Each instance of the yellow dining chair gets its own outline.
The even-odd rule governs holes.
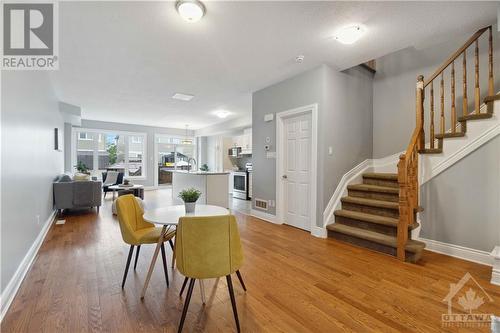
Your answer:
[[[186,277],[184,284],[190,279],[186,298],[179,326],[178,332],[182,331],[183,326],[196,279],[205,279],[226,277],[230,297],[238,333],[240,328],[231,275],[236,272],[242,283],[241,275],[239,271],[243,261],[243,253],[236,218],[232,214],[224,216],[196,217],[181,217],[178,224],[175,243],[177,267],[180,273]]]
[[[162,232],[162,228],[156,227],[152,223],[146,222],[143,218],[144,211],[132,194],[117,197],[116,202],[117,213],[122,237],[125,243],[130,244],[130,248],[124,273],[121,287],[124,288],[125,283],[134,249],[134,246],[137,246],[136,257],[135,256],[134,270],[136,269],[140,248],[144,244],[157,244]],[[169,283],[164,244],[162,242],[161,249],[165,277],[168,288]],[[175,235],[175,229],[164,236],[164,241],[169,241],[171,248],[174,249],[172,239]]]

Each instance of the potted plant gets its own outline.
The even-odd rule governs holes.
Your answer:
[[[77,171],[83,174],[90,174],[89,169],[82,161],[78,161],[77,165],[74,167],[78,170]]]
[[[178,196],[184,201],[185,205],[185,209],[186,213],[192,213],[196,210],[195,209],[196,202],[201,195],[201,191],[198,190],[194,188],[189,188],[181,191]]]

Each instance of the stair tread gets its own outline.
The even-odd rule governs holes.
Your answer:
[[[388,193],[399,194],[399,188],[389,187],[376,185],[366,184],[352,184],[354,185],[349,185],[347,186],[348,190],[354,190],[372,192],[377,192]]]
[[[425,149],[420,149],[418,152],[421,154],[437,154],[442,153],[442,149],[440,148],[436,148],[430,149],[432,148],[427,148]]]
[[[471,114],[464,116],[459,117],[458,120],[460,122],[470,120],[487,119],[492,117],[493,115],[490,113],[481,113],[479,114]]]
[[[363,173],[363,178],[379,179],[384,180],[393,180],[397,181],[398,179],[398,175],[394,173],[374,173],[370,172],[368,173]]]
[[[399,206],[398,202],[388,201],[384,200],[372,199],[367,198],[359,197],[346,196],[346,197],[341,198],[341,202],[344,202],[358,204],[362,205],[375,207],[382,208],[394,209],[398,210]]]
[[[464,137],[466,133],[459,131],[458,132],[452,133],[445,133],[443,137],[443,134],[436,134],[435,137],[437,139],[445,138],[449,138]]]
[[[368,230],[345,225],[335,223],[327,226],[328,230],[367,240],[376,243],[392,247],[397,249],[397,239],[396,237]],[[419,241],[413,240],[408,240],[406,245],[405,250],[409,252],[416,253],[422,251],[425,247],[425,243]]]
[[[361,212],[349,210],[342,209],[340,210],[336,210],[334,213],[335,216],[340,216],[344,217],[363,221],[373,223],[379,224],[396,227],[399,221],[398,219],[385,216],[378,215]]]

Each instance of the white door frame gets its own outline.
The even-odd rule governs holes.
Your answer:
[[[284,221],[284,203],[283,201],[284,185],[281,179],[281,173],[283,169],[283,162],[284,142],[283,138],[284,130],[284,120],[291,117],[311,113],[311,149],[310,184],[311,188],[310,203],[310,215],[311,219],[310,224],[310,231],[312,234],[316,227],[317,195],[317,184],[318,136],[318,103],[276,113],[276,214],[277,220],[283,223]]]

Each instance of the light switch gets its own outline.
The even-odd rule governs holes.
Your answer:
[[[331,155],[329,156],[333,155],[333,148],[334,147],[330,146],[328,148],[328,155]]]

